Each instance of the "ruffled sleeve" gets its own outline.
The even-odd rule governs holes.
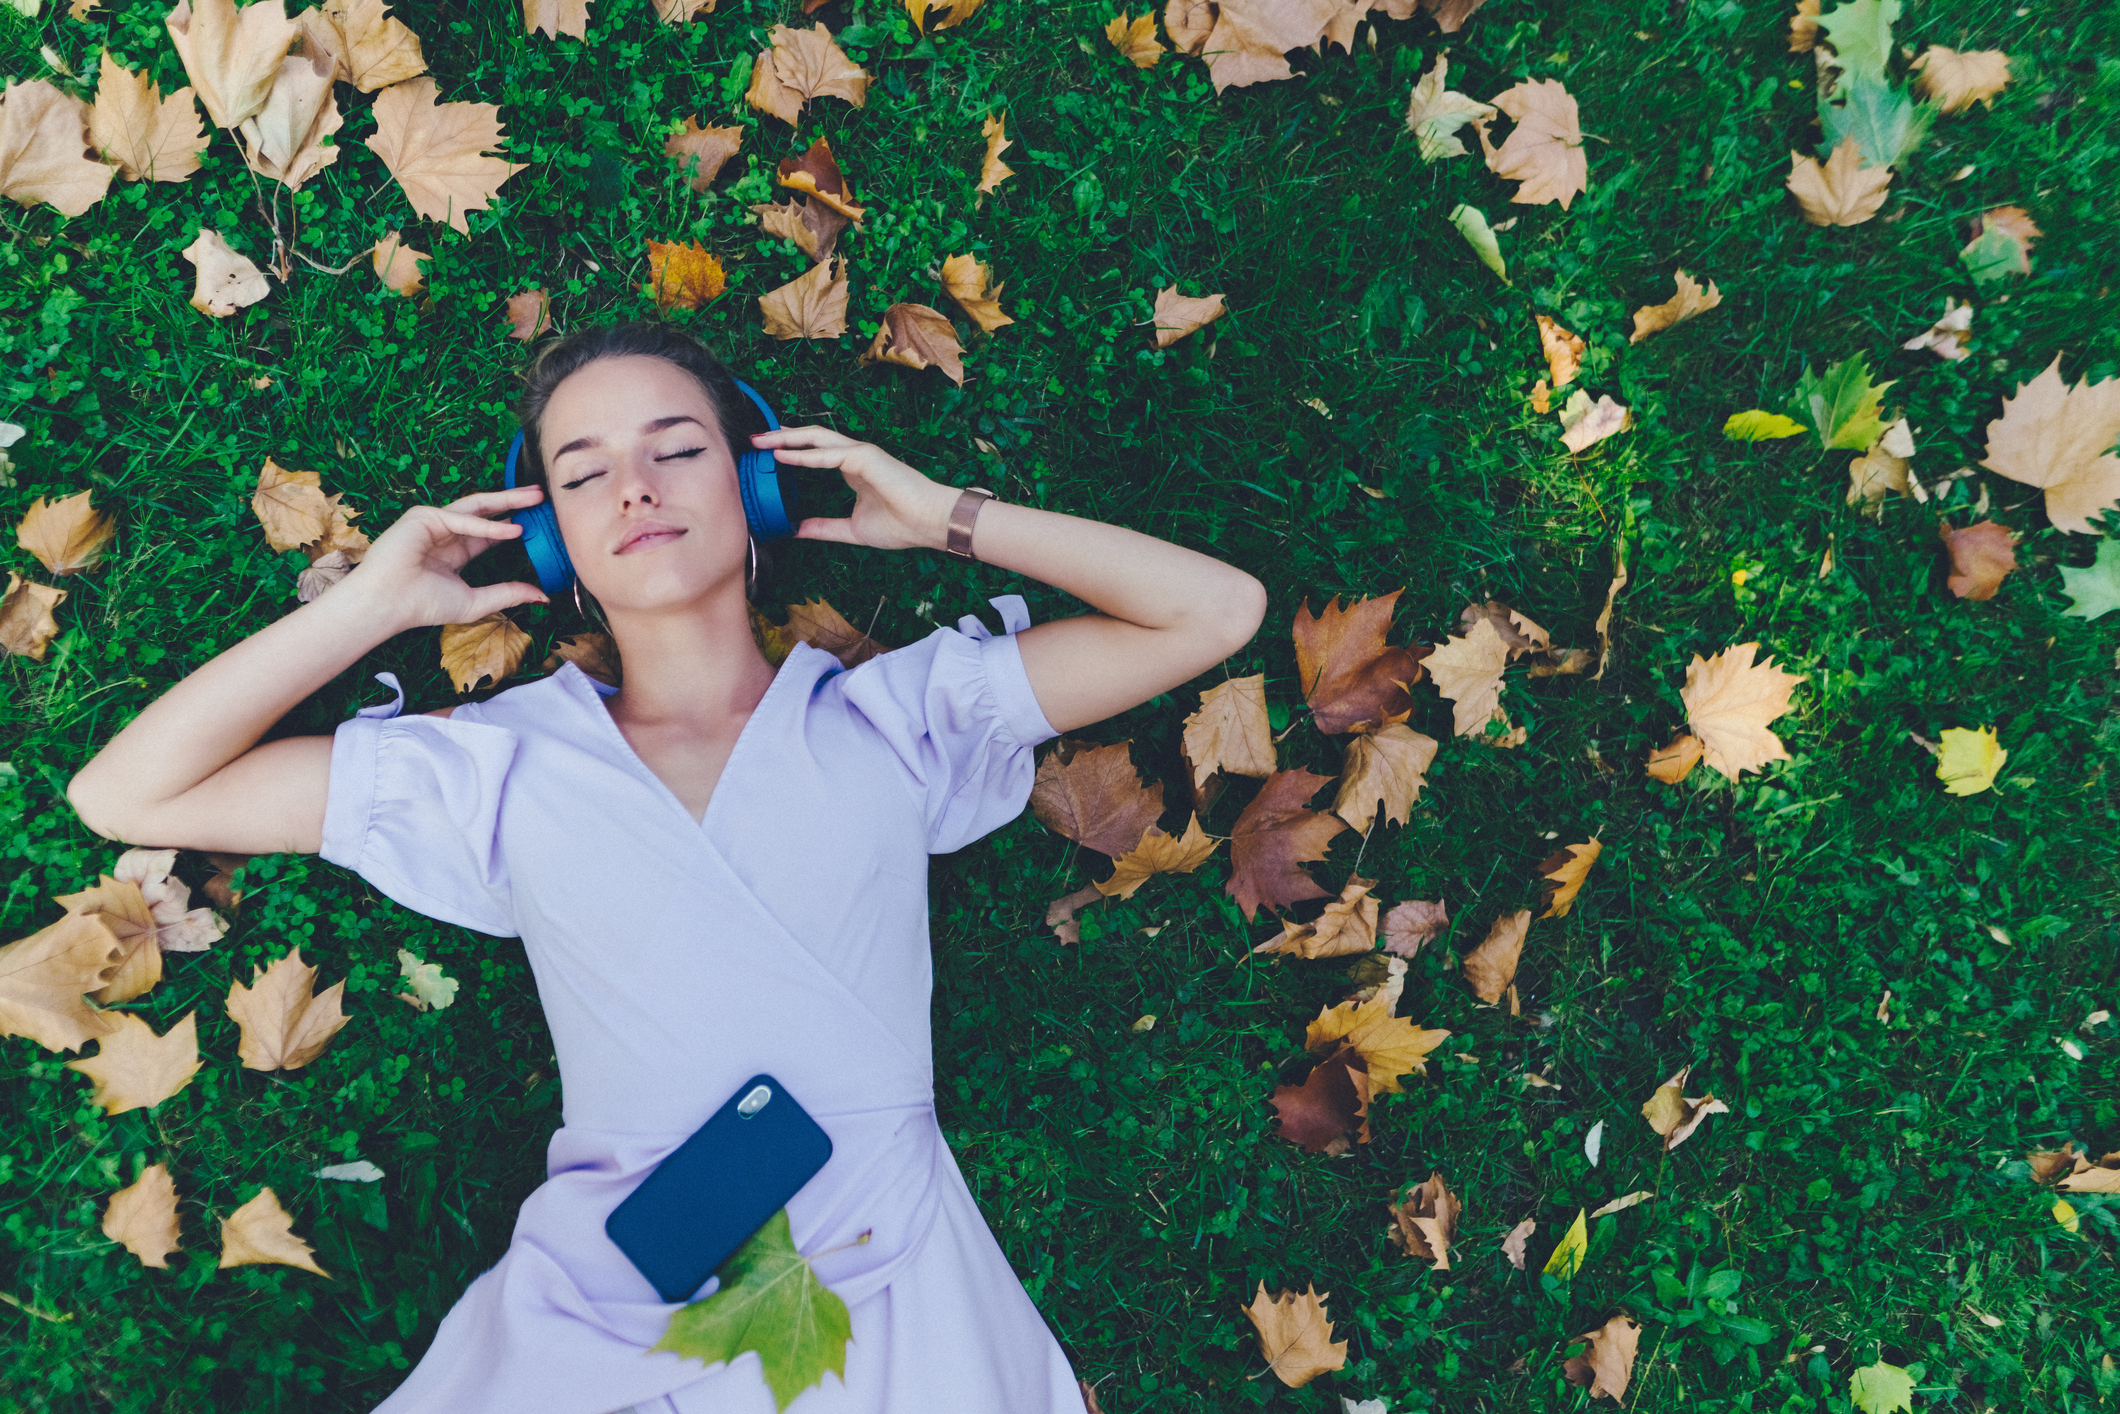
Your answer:
[[[375,675],[397,694],[395,701],[360,710],[335,730],[320,857],[353,870],[392,900],[425,915],[497,936],[517,937],[509,879],[499,842],[500,803],[520,739],[512,730],[463,719],[473,708],[461,708],[452,717],[398,716],[404,693],[393,673]]]
[[[952,853],[1018,816],[1027,804],[1035,775],[1034,746],[1059,735],[1047,720],[1026,676],[1015,634],[1030,625],[1024,598],[1008,594],[988,601],[1001,613],[1004,633],[993,636],[973,614],[962,617],[957,628],[938,628],[921,641],[872,659],[843,675],[847,698],[883,736],[923,801],[929,853]]]

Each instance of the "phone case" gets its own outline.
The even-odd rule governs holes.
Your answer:
[[[606,1233],[650,1282],[665,1302],[689,1301],[725,1261],[825,1165],[833,1150],[829,1136],[771,1075],[759,1074],[746,1081],[712,1117],[665,1159],[614,1210],[606,1222]]]

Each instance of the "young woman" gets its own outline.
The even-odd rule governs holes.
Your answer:
[[[787,1205],[794,1242],[851,1310],[845,1368],[797,1397],[796,1414],[1080,1411],[1075,1375],[984,1223],[934,1120],[925,856],[958,849],[1019,815],[1031,788],[1034,746],[1187,682],[1248,642],[1261,620],[1265,594],[1252,576],[1214,559],[1117,526],[960,494],[878,448],[818,425],[763,432],[728,372],[687,335],[642,324],[581,331],[547,348],[528,374],[523,467],[532,484],[409,509],[333,590],[198,668],[129,723],[71,783],[68,795],[92,830],[122,842],[243,852],[320,852],[412,910],[496,936],[522,938],[559,1055],[565,1119],[502,1259],[474,1281],[381,1414],[772,1414],[758,1354],[708,1366],[653,1347],[674,1312],[603,1231],[610,1210],[751,1075],[773,1073],[834,1140],[832,1159]],[[745,440],[789,466],[837,470],[857,495],[848,517],[804,519],[798,536],[890,551],[944,549],[953,515],[973,510],[972,555],[1070,592],[1100,612],[1030,627],[1019,596],[997,599],[1005,631],[994,636],[973,617],[846,671],[832,654],[799,643],[775,670],[754,641],[745,594],[751,546],[734,471]],[[507,515],[549,497],[580,584],[598,604],[622,659],[622,687],[603,685],[573,665],[480,702],[401,717],[402,700],[362,710],[329,735],[256,742],[287,711],[396,633],[546,600],[527,582],[467,587],[458,571],[518,528]]]

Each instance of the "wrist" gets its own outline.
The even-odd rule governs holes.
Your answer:
[[[960,495],[960,488],[937,482],[930,482],[926,502],[920,519],[921,535],[918,543],[921,548],[937,551],[946,551],[951,516]]]

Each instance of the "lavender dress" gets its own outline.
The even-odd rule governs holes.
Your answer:
[[[716,1365],[649,1350],[674,1312],[603,1233],[610,1209],[753,1073],[776,1074],[833,1138],[833,1158],[787,1205],[796,1247],[814,1254],[873,1230],[872,1240],[817,1259],[818,1277],[851,1308],[845,1370],[798,1396],[789,1414],[1081,1411],[1075,1373],[984,1222],[937,1125],[933,1105],[926,855],[957,850],[1019,815],[1030,794],[1034,746],[1056,735],[1031,690],[1014,636],[1029,620],[1020,596],[999,597],[1005,633],[993,637],[974,617],[847,671],[826,651],[797,644],[743,728],[700,823],[632,750],[601,701],[611,691],[573,665],[442,717],[396,715],[404,698],[362,711],[336,728],[321,853],[416,912],[524,943],[565,1082],[563,1126],[550,1138],[547,1179],[523,1204],[509,1247],[448,1312],[429,1351],[377,1414],[769,1414],[776,1408],[755,1352]]]

